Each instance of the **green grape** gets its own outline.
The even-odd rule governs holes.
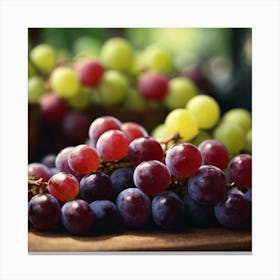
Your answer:
[[[81,88],[78,93],[78,94],[69,98],[68,97],[68,102],[71,108],[79,110],[82,110],[86,108],[90,105],[91,101],[91,99],[90,90],[87,88]]]
[[[214,138],[222,142],[227,148],[231,156],[235,156],[236,155],[245,147],[246,141],[246,136],[244,132],[240,127],[240,126],[230,123],[221,122],[214,130],[213,133]]]
[[[166,139],[170,136],[167,131],[166,126],[163,122],[162,124],[157,125],[153,130],[151,133],[151,136],[157,140],[160,141]]]
[[[211,134],[208,131],[200,130],[196,137],[193,139],[192,139],[191,143],[195,145],[196,146],[197,146],[205,140],[210,139],[212,139],[213,138]]]
[[[49,72],[55,67],[56,63],[56,53],[54,49],[50,46],[45,44],[40,44],[32,49],[30,53],[30,58],[37,69],[45,73]]]
[[[115,37],[110,39],[105,42],[101,50],[101,59],[104,65],[109,68],[122,71],[125,70],[130,70],[133,64],[133,59],[134,57],[133,50],[129,42],[122,38]]]
[[[124,76],[121,72],[114,70],[107,70],[104,74],[101,84],[98,88],[100,99],[102,104],[109,105],[116,105],[122,103],[125,99],[127,93],[128,87],[128,81],[125,75]]]
[[[52,87],[56,94],[62,97],[68,98],[74,96],[79,93],[80,85],[79,79],[77,74],[72,68],[64,66],[62,66],[57,68],[52,72],[50,80],[51,84]]]
[[[28,79],[28,103],[37,103],[39,102],[39,98],[46,92],[46,87],[45,87],[43,79],[37,76],[35,76]]]
[[[97,88],[91,88],[90,93],[91,102],[94,104],[97,104],[102,105],[101,95],[100,94],[100,90]]]
[[[36,76],[36,74],[37,74],[35,69],[31,63],[29,61],[28,64],[28,78],[30,78]]]
[[[246,142],[244,150],[249,153],[252,153],[252,131],[251,129],[247,132],[246,137]]]
[[[73,44],[73,51],[75,56],[78,57],[93,57],[97,58],[99,55],[101,47],[101,43],[93,38],[92,37],[84,36],[75,40]]]
[[[182,141],[188,141],[195,137],[198,133],[199,132],[198,128],[198,124],[196,119],[193,114],[189,111],[188,110],[179,108],[172,111],[168,114],[165,120],[166,129],[168,134],[171,135],[177,133],[182,137]]]
[[[155,45],[151,45],[144,50],[144,63],[147,68],[153,70],[160,72],[169,73],[172,69],[172,61],[169,52],[164,49],[160,47]]]
[[[222,120],[224,122],[229,122],[240,126],[244,131],[246,133],[251,129],[252,123],[251,116],[250,112],[244,109],[240,108],[235,108],[228,111],[223,115]]]
[[[178,77],[171,79],[169,82],[169,88],[168,93],[165,99],[164,98],[164,103],[168,109],[184,108],[187,102],[193,97],[197,94],[197,90],[195,84],[189,79],[182,77]]]
[[[123,105],[124,108],[134,110],[142,110],[146,108],[147,104],[146,100],[144,99],[136,89],[131,87],[127,92],[125,99],[122,105]]]
[[[198,95],[190,99],[190,101],[186,104],[186,108],[193,113],[193,114],[197,120],[199,128],[203,129],[207,129],[211,128],[215,125],[216,125],[220,117],[220,108],[218,104],[215,99],[207,95]]]

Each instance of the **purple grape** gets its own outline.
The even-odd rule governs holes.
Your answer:
[[[185,194],[183,198],[184,210],[184,218],[187,224],[189,224],[198,227],[208,227],[217,225],[217,222],[214,211],[214,206],[210,205],[206,205],[200,204],[195,201],[187,194]]]
[[[129,145],[129,147],[127,157],[130,163],[135,167],[144,161],[155,160],[162,161],[163,163],[164,157],[164,153],[162,148],[158,141],[151,137],[141,137],[132,141]]]
[[[225,197],[227,192],[227,188],[225,175],[223,171],[217,167],[210,165],[202,165],[196,173],[189,178],[188,185],[188,192],[192,199],[201,204],[214,205]]]
[[[36,179],[41,179],[45,182],[47,182],[51,176],[52,175],[48,167],[41,163],[33,162],[35,163],[32,163],[28,164],[28,177],[33,177]]]
[[[171,177],[167,168],[162,162],[155,160],[151,160],[149,161],[145,161],[139,164],[136,168],[133,175],[134,184],[142,191],[148,195],[152,196],[157,194],[161,192],[166,189],[169,185]]]
[[[120,215],[115,205],[112,201],[108,200],[98,200],[91,203],[90,206],[93,212],[95,219],[94,224],[94,228],[100,231],[104,231],[106,232],[116,230],[120,223]]]
[[[234,228],[234,229],[246,227],[245,226],[247,222],[250,217],[251,207],[250,203],[242,192],[238,190],[233,189],[229,190],[227,196],[221,201],[216,204],[214,208],[216,217],[219,223],[224,226],[230,228]]]
[[[72,200],[67,202],[63,205],[61,209],[62,216],[62,222],[64,226],[70,233],[79,235],[83,235],[89,233],[93,225],[94,219],[94,215],[90,206],[86,201],[79,199],[75,200]]]
[[[252,185],[252,156],[248,154],[240,154],[236,156],[229,162],[227,169],[228,170],[227,177],[229,183],[234,185],[238,187],[250,188]]]
[[[125,189],[135,187],[133,180],[133,169],[124,167],[123,168],[119,168],[114,170],[110,176],[110,177],[112,184],[113,193],[112,194],[112,199],[115,200],[119,193]]]
[[[36,228],[41,230],[45,230],[53,228],[53,227],[59,223],[61,216],[61,207],[58,201],[50,194],[38,194],[31,198],[31,199],[28,204],[28,218],[31,224]]]
[[[112,194],[112,183],[109,176],[104,173],[100,172],[98,172],[83,177],[80,182],[80,194],[83,199],[89,202],[92,202],[96,200],[105,200],[110,198]]]
[[[56,155],[54,154],[48,154],[46,155],[42,158],[41,163],[49,168],[53,168],[55,167],[55,163]]]
[[[183,221],[183,203],[179,196],[175,193],[171,191],[163,191],[154,197],[152,201],[152,216],[155,223],[162,228],[171,230],[174,229],[178,229],[182,227]]]
[[[136,188],[128,188],[121,192],[118,196],[116,202],[116,206],[121,216],[123,225],[130,228],[140,228],[146,226],[149,222],[151,218],[151,202],[149,197],[144,193],[140,190]]]

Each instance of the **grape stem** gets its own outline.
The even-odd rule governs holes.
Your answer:
[[[178,132],[176,132],[176,133],[164,140],[160,141],[161,146],[162,145],[165,152],[167,151],[169,144],[173,142],[174,144],[178,143],[181,138],[182,140],[182,138]]]

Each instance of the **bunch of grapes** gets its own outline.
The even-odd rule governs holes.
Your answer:
[[[71,234],[78,235],[86,235],[96,232],[110,232],[122,229],[159,228],[165,230],[181,230],[189,226],[207,227],[212,226],[222,226],[234,229],[250,227],[251,211],[251,178],[252,158],[249,153],[238,154],[232,157],[227,148],[222,142],[216,139],[208,139],[203,141],[197,146],[184,140],[186,136],[178,129],[172,136],[160,141],[151,136],[142,125],[134,122],[122,122],[114,116],[103,116],[93,120],[88,128],[88,140],[79,144],[63,148],[56,154],[46,156],[39,162],[30,163],[28,167],[29,188],[28,197],[28,217],[31,226],[40,230],[51,230],[55,228],[62,228]],[[176,114],[167,116],[167,121],[178,127],[181,123]],[[201,117],[201,124],[205,123]]]

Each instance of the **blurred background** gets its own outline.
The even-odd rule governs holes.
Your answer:
[[[71,64],[84,57],[90,57],[102,60],[100,56],[103,46],[110,38],[117,37],[125,38],[130,44],[135,54],[135,60],[133,68],[130,73],[125,73],[132,82],[148,65],[141,65],[143,54],[151,53],[151,46],[164,51],[163,60],[169,61],[168,70],[162,69],[169,77],[185,77],[192,80],[200,93],[208,94],[216,99],[220,106],[222,114],[234,107],[243,108],[251,112],[252,100],[252,30],[247,28],[30,28],[28,32],[28,39],[29,55],[33,48],[41,44],[47,44],[56,50],[58,65]],[[75,101],[69,103],[72,113],[87,115],[87,120],[71,116],[64,117],[64,122],[55,127],[45,123],[40,114],[40,101],[29,101],[29,161],[38,161],[45,155],[49,153],[56,153],[65,146],[78,144],[81,140],[85,141],[87,137],[86,127],[95,118],[102,115],[114,115],[122,121],[132,121],[139,122],[150,132],[162,122],[170,109],[160,103],[150,102],[138,107],[134,105],[126,106],[127,102],[112,104],[103,104],[94,98],[92,92],[90,102],[85,102],[81,105]],[[76,139],[66,136],[76,130],[69,124],[76,122],[81,131],[80,135],[76,135]],[[28,64],[28,74],[29,80],[37,75],[31,64]],[[43,75],[45,83],[48,75]],[[33,90],[30,84],[29,91]]]

